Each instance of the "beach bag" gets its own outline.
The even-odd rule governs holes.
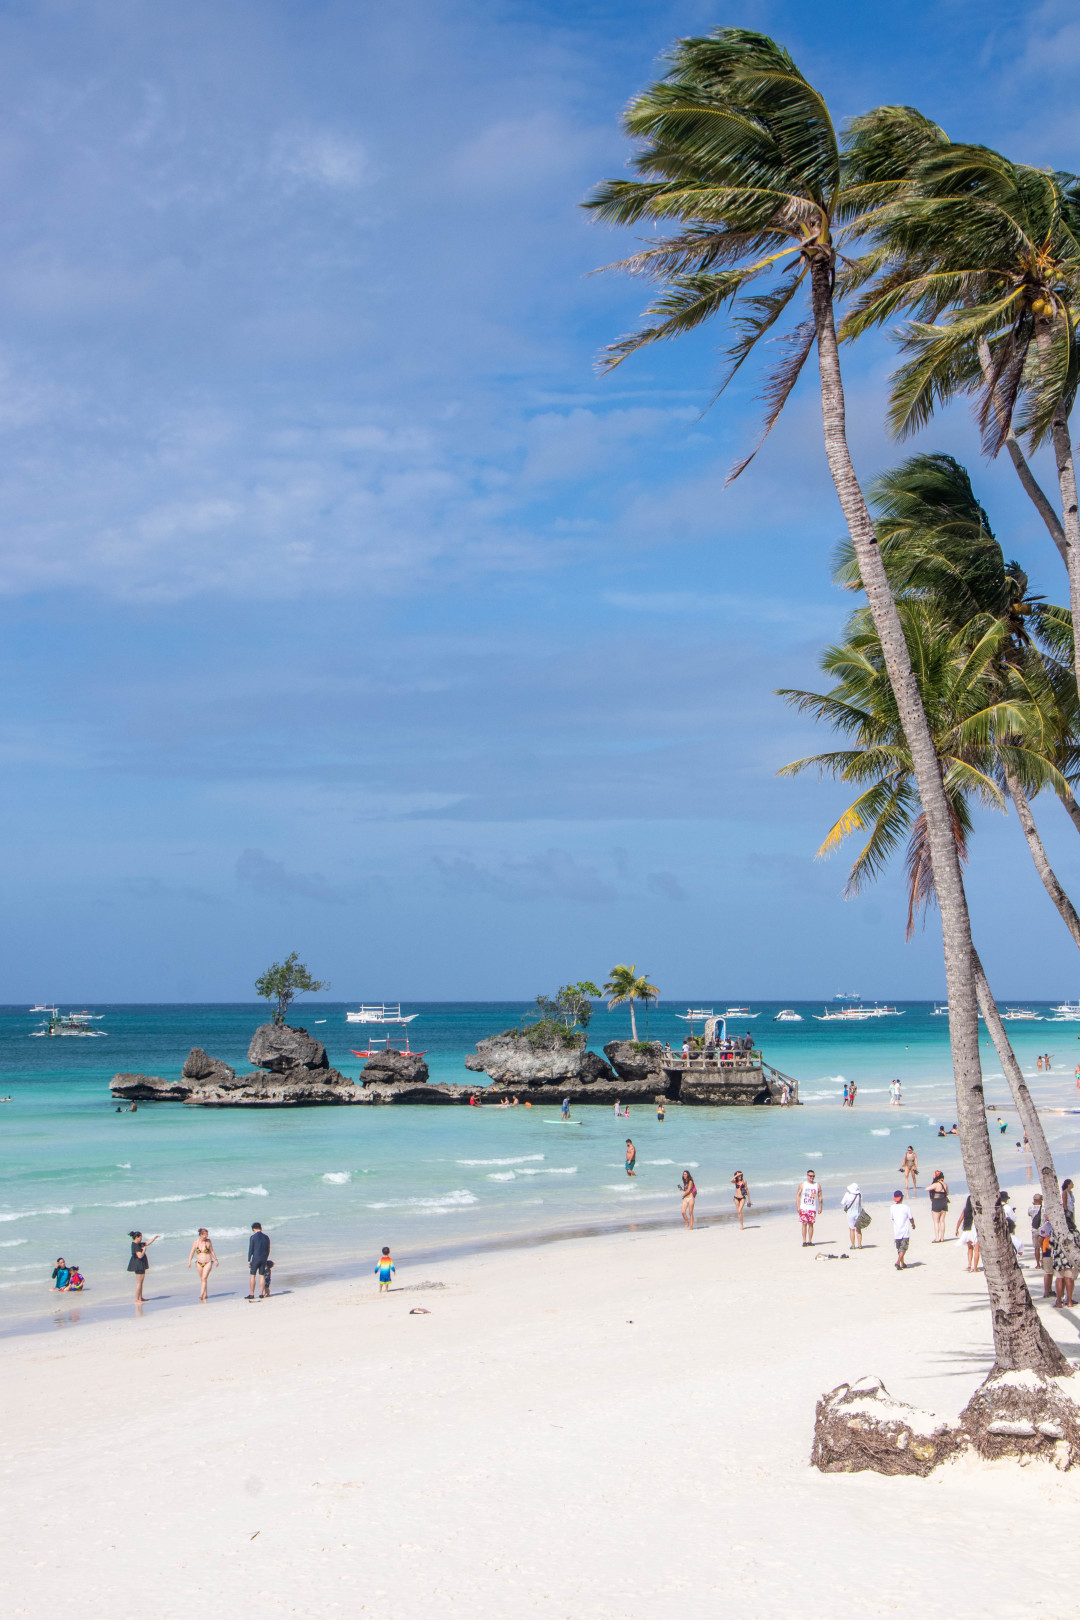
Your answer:
[[[865,1231],[873,1221],[871,1216],[864,1208],[857,1218],[855,1224],[856,1228],[860,1231]]]

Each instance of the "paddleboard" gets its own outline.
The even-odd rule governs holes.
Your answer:
[[[581,1125],[584,1121],[571,1119],[559,1119],[557,1120],[545,1120],[543,1123],[550,1125]]]

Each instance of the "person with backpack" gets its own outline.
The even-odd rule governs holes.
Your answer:
[[[857,1183],[848,1185],[842,1204],[842,1208],[846,1214],[849,1233],[849,1249],[861,1249],[863,1242],[863,1228],[870,1223],[870,1216],[864,1217],[861,1191]]]

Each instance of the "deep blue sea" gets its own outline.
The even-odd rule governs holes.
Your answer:
[[[606,1107],[579,1108],[575,1125],[561,1124],[557,1108],[394,1107],[232,1111],[145,1104],[133,1115],[115,1113],[107,1082],[120,1069],[175,1077],[193,1044],[243,1069],[250,1035],[266,1015],[263,1005],[95,1006],[101,1039],[30,1039],[41,1019],[23,1007],[0,1007],[0,1116],[0,1332],[61,1325],[129,1308],[128,1229],[162,1237],[152,1248],[147,1309],[172,1308],[195,1300],[195,1274],[183,1269],[196,1228],[208,1225],[223,1264],[213,1275],[212,1294],[222,1298],[245,1286],[244,1257],[251,1220],[259,1219],[272,1236],[277,1287],[300,1287],[313,1277],[370,1270],[382,1244],[390,1244],[403,1267],[439,1252],[680,1218],[676,1183],[683,1167],[694,1169],[701,1218],[731,1213],[730,1175],[742,1168],[759,1209],[786,1203],[809,1164],[819,1172],[828,1204],[852,1178],[879,1197],[890,1190],[905,1146],[915,1144],[925,1170],[944,1169],[955,1190],[963,1187],[958,1143],[936,1140],[936,1126],[954,1118],[946,1020],[925,1003],[901,1003],[901,1016],[845,1025],[818,1021],[822,1004],[796,1004],[802,1023],[774,1023],[780,1003],[754,1003],[755,1018],[729,1020],[732,1033],[751,1030],[769,1063],[800,1080],[803,1107],[790,1110],[670,1108],[662,1126],[651,1109],[633,1108],[629,1126]],[[1080,1059],[1080,1023],[1053,1022],[1048,1007],[1036,1006],[1044,1021],[1009,1026],[1063,1173],[1080,1173],[1080,1114],[1073,1072]],[[467,1081],[463,1060],[477,1040],[520,1021],[526,1003],[412,1003],[411,1045],[426,1052],[433,1080]],[[313,1002],[294,1008],[289,1020],[325,1040],[334,1066],[356,1077],[363,1031],[345,1023],[345,1005]],[[1031,1182],[1027,1156],[1017,1150],[1016,1120],[992,1048],[985,1046],[987,1099],[1000,1104],[1005,1133],[991,1122],[1002,1182],[1021,1190]],[[78,1263],[89,1281],[78,1299],[49,1294],[49,1273],[60,1255]],[[649,1013],[649,1035],[679,1044],[687,1027],[676,1015],[686,1004],[663,1003]],[[630,1034],[628,1013],[603,1009],[590,1025],[590,1046]],[[638,1147],[638,1176],[630,1182],[622,1169],[627,1134]],[[844,1078],[859,1083],[856,1109],[840,1109]],[[891,1108],[887,1087],[896,1076],[903,1084],[903,1107]],[[1051,1052],[1051,1073],[1036,1072],[1037,1054]]]

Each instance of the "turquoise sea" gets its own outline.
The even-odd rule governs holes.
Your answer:
[[[0,1123],[0,1332],[21,1332],[130,1311],[129,1228],[163,1236],[152,1248],[147,1311],[188,1306],[196,1296],[195,1273],[183,1269],[196,1227],[209,1226],[223,1264],[213,1275],[212,1297],[233,1296],[246,1285],[244,1258],[250,1222],[258,1218],[273,1236],[276,1288],[297,1288],[320,1276],[368,1273],[382,1244],[391,1244],[403,1273],[438,1253],[467,1254],[478,1247],[679,1219],[678,1175],[690,1166],[699,1187],[699,1219],[730,1215],[732,1171],[745,1171],[758,1210],[786,1205],[808,1165],[819,1171],[828,1206],[854,1178],[875,1198],[887,1196],[906,1145],[915,1144],[925,1170],[944,1169],[955,1191],[963,1187],[957,1139],[936,1140],[936,1125],[954,1120],[946,1020],[925,1003],[902,1003],[900,1016],[842,1025],[817,1021],[822,1004],[795,1004],[803,1023],[774,1023],[780,1002],[754,1004],[755,1019],[731,1019],[731,1032],[752,1031],[768,1062],[801,1081],[799,1110],[669,1108],[662,1126],[651,1109],[633,1107],[629,1126],[606,1107],[581,1108],[576,1125],[561,1124],[557,1108],[325,1108],[273,1111],[225,1111],[145,1104],[134,1115],[115,1113],[107,1083],[118,1069],[177,1077],[187,1051],[196,1044],[242,1069],[251,1032],[266,1015],[261,1005],[96,1006],[102,1039],[29,1039],[41,1019],[24,1008],[0,1008]],[[1080,1174],[1080,1113],[1073,1072],[1080,1059],[1080,1023],[1052,1022],[1048,1007],[1036,1006],[1044,1021],[1009,1026],[1063,1173]],[[520,1021],[524,1003],[413,1004],[412,1047],[426,1052],[434,1080],[466,1081],[463,1059],[477,1040]],[[987,1100],[999,1104],[1006,1132],[991,1124],[1003,1184],[1021,1190],[1031,1181],[1027,1156],[1017,1150],[1017,1124],[992,1048],[985,1047]],[[332,1064],[355,1077],[364,1061],[350,1054],[361,1032],[345,1023],[345,1005],[308,1003],[290,1016],[326,1042]],[[79,1264],[88,1281],[82,1296],[58,1298],[49,1291],[49,1273],[58,1255]],[[650,1036],[679,1043],[688,1026],[675,1015],[687,1004],[663,1003],[649,1013]],[[598,1011],[588,1032],[593,1048],[630,1032],[627,1012]],[[637,1179],[623,1174],[623,1143],[629,1133],[639,1149]],[[845,1077],[860,1086],[855,1110],[839,1107]],[[887,1087],[895,1076],[903,1083],[903,1106],[891,1108]],[[1051,1073],[1036,1072],[1037,1054],[1051,1052]]]

